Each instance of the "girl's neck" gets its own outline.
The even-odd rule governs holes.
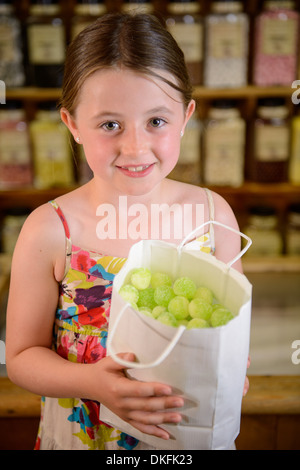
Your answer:
[[[164,180],[149,192],[147,194],[137,195],[130,195],[119,192],[116,190],[112,190],[112,188],[107,186],[103,180],[98,179],[95,177],[87,184],[89,201],[92,206],[98,207],[99,204],[106,203],[114,205],[116,208],[119,206],[120,198],[124,199],[125,197],[128,206],[139,203],[148,206],[154,203],[159,203],[163,202],[164,198],[165,180]]]

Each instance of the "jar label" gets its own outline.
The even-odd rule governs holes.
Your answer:
[[[216,24],[211,25],[211,38],[212,38],[210,55],[217,59],[232,58],[242,58],[245,50],[245,45],[243,25],[239,22],[235,24],[230,24],[226,22],[221,22]]]
[[[68,148],[68,144],[67,137],[65,132],[62,133],[56,130],[50,131],[36,130],[33,134],[34,153],[35,153],[37,162],[47,161],[56,162],[64,161],[66,157],[66,148]]]
[[[268,55],[274,56],[285,55],[295,55],[297,46],[297,23],[296,19],[286,19],[285,21],[278,19],[265,18],[263,25],[262,46],[263,54]]]
[[[242,184],[243,179],[245,140],[245,123],[241,121],[231,125],[213,125],[208,127],[206,132],[205,147],[205,181],[209,184],[232,185],[236,186]]]
[[[63,24],[54,26],[50,25],[31,25],[28,29],[29,53],[29,58],[31,63],[37,65],[46,65],[63,63],[65,58],[65,37]]]
[[[20,132],[16,130],[5,130],[0,133],[1,138],[0,141],[0,160],[1,164],[12,164],[16,165],[21,164],[29,164],[31,159],[30,158],[30,153],[29,138],[27,132]]]
[[[7,24],[0,24],[0,54],[1,62],[15,62],[16,56],[16,51],[14,47],[15,43],[14,36],[14,32],[12,26]]]
[[[266,162],[277,161],[287,161],[289,154],[289,141],[290,137],[289,128],[284,126],[278,126],[265,125],[261,126],[257,126],[255,133],[255,155],[257,160]]]
[[[172,25],[168,25],[168,29],[178,43],[180,47],[183,51],[185,56],[186,62],[197,62],[202,61],[203,55],[203,28],[201,24],[187,24],[180,23]]]

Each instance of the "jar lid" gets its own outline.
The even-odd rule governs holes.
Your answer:
[[[276,10],[280,9],[287,10],[293,10],[295,7],[295,2],[290,0],[268,0],[264,2],[264,8],[267,10]]]
[[[4,216],[7,217],[21,217],[28,216],[31,211],[32,210],[28,207],[11,207],[13,208],[8,208],[8,209],[4,211]]]
[[[258,100],[258,106],[257,113],[261,118],[272,119],[283,119],[287,117],[289,113],[286,103],[284,98],[279,98],[264,98]]]
[[[223,109],[228,109],[235,108],[236,106],[236,101],[231,99],[215,99],[214,101],[213,99],[212,105],[214,108]]]
[[[104,4],[104,0],[77,0],[77,2],[74,8],[74,12],[78,15],[82,15],[99,16],[107,11],[106,5]]]
[[[274,207],[268,206],[252,206],[249,210],[250,215],[254,215],[262,217],[276,216],[276,211]]]
[[[267,106],[272,107],[285,106],[286,103],[285,98],[279,97],[271,97],[267,98],[260,98],[258,101],[258,106]]]
[[[249,222],[254,225],[262,229],[270,230],[275,228],[278,221],[277,215],[275,210],[273,207],[265,206],[256,206],[249,209]]]
[[[153,6],[151,0],[124,0],[122,6],[122,10],[126,12],[130,12],[131,10],[143,13],[151,13],[153,10]]]
[[[32,0],[30,7],[30,14],[35,15],[50,15],[48,16],[54,15],[60,12],[61,8],[60,4],[58,0]]]
[[[244,3],[239,0],[220,0],[216,1],[213,1],[212,5],[211,6],[211,10],[215,13],[237,13],[243,11],[243,4]]]
[[[173,14],[194,14],[198,13],[201,9],[201,6],[198,0],[170,0],[167,7],[169,12]]]

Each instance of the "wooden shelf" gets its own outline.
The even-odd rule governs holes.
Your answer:
[[[226,199],[233,199],[237,201],[248,199],[256,198],[261,201],[264,198],[283,200],[298,200],[300,203],[300,185],[293,185],[288,183],[268,184],[263,184],[248,182],[244,182],[246,183],[239,187],[217,186],[208,186],[214,191],[221,195]],[[37,189],[36,188],[28,187],[17,189],[6,189],[0,190],[0,206],[10,207],[19,204],[23,206],[29,205],[35,207],[49,200],[71,191],[76,188],[75,187],[61,188]]]
[[[198,99],[210,99],[227,98],[238,99],[268,97],[268,96],[277,97],[291,97],[294,90],[290,87],[277,86],[267,87],[260,87],[253,85],[248,85],[248,86],[237,88],[210,88],[202,86],[196,86],[194,89],[194,97]],[[20,87],[22,88],[7,89],[6,96],[8,100],[13,99],[38,101],[49,100],[56,100],[60,98],[61,94],[61,88],[48,88],[26,87]]]
[[[269,87],[260,87],[252,85],[247,86],[238,88],[210,88],[202,86],[197,86],[194,90],[194,94],[195,98],[200,99],[217,99],[221,98],[238,99],[252,98],[273,97],[291,97],[292,93],[294,90],[290,87],[275,86]]]
[[[26,87],[22,87],[24,88],[6,89],[6,96],[7,100],[23,100],[27,101],[28,100],[33,101],[58,100],[61,95],[61,88],[48,88]]]

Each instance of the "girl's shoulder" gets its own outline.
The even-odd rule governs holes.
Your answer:
[[[227,201],[219,194],[214,191],[207,188],[194,185],[173,180],[169,179],[168,182],[168,189],[169,193],[174,195],[175,198],[182,201],[183,203],[200,204],[202,203],[206,205],[208,200],[208,191],[210,194],[214,205],[215,213],[223,220],[219,220],[224,223],[227,218],[231,218],[233,213],[231,208]]]

